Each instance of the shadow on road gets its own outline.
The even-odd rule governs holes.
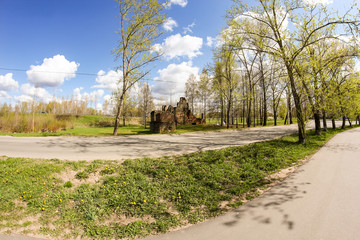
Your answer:
[[[281,225],[288,230],[292,230],[296,227],[296,223],[292,219],[290,215],[284,210],[283,205],[296,200],[304,197],[307,192],[303,187],[311,184],[307,182],[299,183],[294,181],[294,173],[292,175],[282,182],[278,184],[265,193],[261,196],[254,200],[244,205],[233,211],[232,220],[228,221],[224,221],[222,224],[228,227],[236,227],[243,223],[241,222],[244,220],[249,221],[255,221],[259,225],[271,225],[276,221],[277,225],[281,220]],[[275,215],[275,219],[273,219]]]

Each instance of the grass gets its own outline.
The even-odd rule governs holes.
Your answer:
[[[83,136],[87,137],[92,136],[112,136],[113,133],[114,117],[104,116],[72,116],[68,119],[57,119],[55,115],[45,114],[36,114],[36,120],[37,130],[33,133],[31,129],[32,116],[28,114],[23,114],[22,117],[27,119],[27,130],[23,132],[19,131],[11,131],[8,129],[15,129],[14,126],[10,127],[10,126],[2,128],[2,121],[5,127],[5,121],[9,125],[14,121],[12,112],[8,117],[0,116],[0,135],[7,135],[21,137],[32,137],[55,136]],[[218,119],[207,119],[208,125],[183,125],[177,126],[176,134],[192,132],[201,132],[222,130],[226,129],[226,125],[222,126],[223,127],[216,125]],[[141,125],[135,123],[139,122],[139,118],[134,118],[125,126],[120,126],[118,132],[119,136],[130,135],[155,134],[150,132],[149,124],[147,130]],[[41,132],[42,128],[50,129],[51,125],[55,129],[56,127],[56,131],[51,131]],[[270,118],[267,126],[273,126],[273,122]],[[240,122],[237,127],[242,130],[242,125]],[[232,129],[236,128],[236,125],[232,125]],[[283,121],[277,122],[282,125]]]
[[[114,161],[69,162],[55,159],[45,160],[2,157],[0,161],[0,232],[16,232],[26,234],[31,233],[47,235],[64,239],[71,239],[80,236],[92,239],[116,239],[142,237],[150,234],[163,233],[176,227],[199,222],[218,215],[243,204],[243,199],[250,199],[258,195],[257,189],[267,187],[271,182],[267,176],[284,168],[298,164],[300,159],[312,154],[334,135],[343,130],[330,130],[321,136],[316,136],[313,131],[309,131],[306,145],[297,145],[297,136],[293,135],[270,141],[240,146],[173,157],[149,158],[127,160],[122,163]]]

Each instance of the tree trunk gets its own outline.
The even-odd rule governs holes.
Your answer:
[[[315,134],[317,135],[321,135],[321,124],[320,113],[317,109],[314,114],[315,126]]]
[[[223,126],[224,118],[224,103],[222,98],[221,101],[221,124],[219,125]]]
[[[348,118],[349,126],[352,127],[352,123],[350,119],[351,118]]]
[[[230,123],[230,114],[231,108],[232,94],[232,90],[229,91],[229,96],[227,110],[227,129],[229,129]]]
[[[302,108],[300,96],[298,95],[294,77],[293,73],[293,69],[291,65],[286,65],[289,77],[289,79],[291,87],[292,94],[294,99],[297,117],[298,125],[298,134],[299,138],[298,142],[301,144],[305,144],[306,142],[306,130],[305,123],[303,115],[303,110]],[[292,123],[291,116],[290,118],[290,123]]]
[[[325,110],[321,111],[323,112],[323,129],[326,133],[327,129],[327,125],[326,112]]]
[[[274,126],[277,126],[277,113],[275,109],[274,112]]]
[[[248,104],[247,113],[247,127],[251,127],[251,106],[252,102],[251,101],[252,99],[250,98],[247,103],[248,103],[247,106]]]
[[[236,118],[236,128],[238,128],[238,113],[237,111]]]
[[[245,100],[243,100],[243,104],[242,115],[242,120],[243,128],[245,128]]]
[[[287,108],[288,116],[287,114],[288,119],[287,119],[289,123],[289,124],[293,124],[292,115],[291,99],[291,97],[290,92],[289,92],[287,100],[288,110]]]
[[[115,118],[115,123],[114,127],[113,136],[117,136],[119,123],[120,122],[120,118],[122,111],[123,99],[124,101],[123,95],[122,95],[119,100],[118,107],[117,105],[117,110]]]
[[[253,107],[253,119],[254,123],[253,121],[253,126],[256,127],[256,100],[255,91],[255,87],[253,91],[253,97],[254,95],[253,100],[254,98]]]
[[[144,115],[144,127],[146,130],[146,112]]]
[[[343,116],[342,121],[342,125],[341,129],[345,129],[346,122],[346,118],[347,117]]]
[[[336,124],[335,119],[336,118],[332,117],[332,128],[335,129],[336,129]]]

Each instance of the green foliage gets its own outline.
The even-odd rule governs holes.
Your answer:
[[[73,184],[69,181],[68,181],[66,182],[65,182],[63,186],[66,188],[72,188]]]
[[[89,173],[85,171],[81,171],[79,172],[75,175],[77,179],[85,179],[89,178]]]

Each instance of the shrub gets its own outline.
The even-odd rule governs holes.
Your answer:
[[[69,181],[66,181],[68,182],[65,182],[63,186],[66,188],[70,188],[74,185]]]
[[[89,173],[84,171],[81,171],[79,172],[74,176],[78,179],[85,179],[89,178]]]

